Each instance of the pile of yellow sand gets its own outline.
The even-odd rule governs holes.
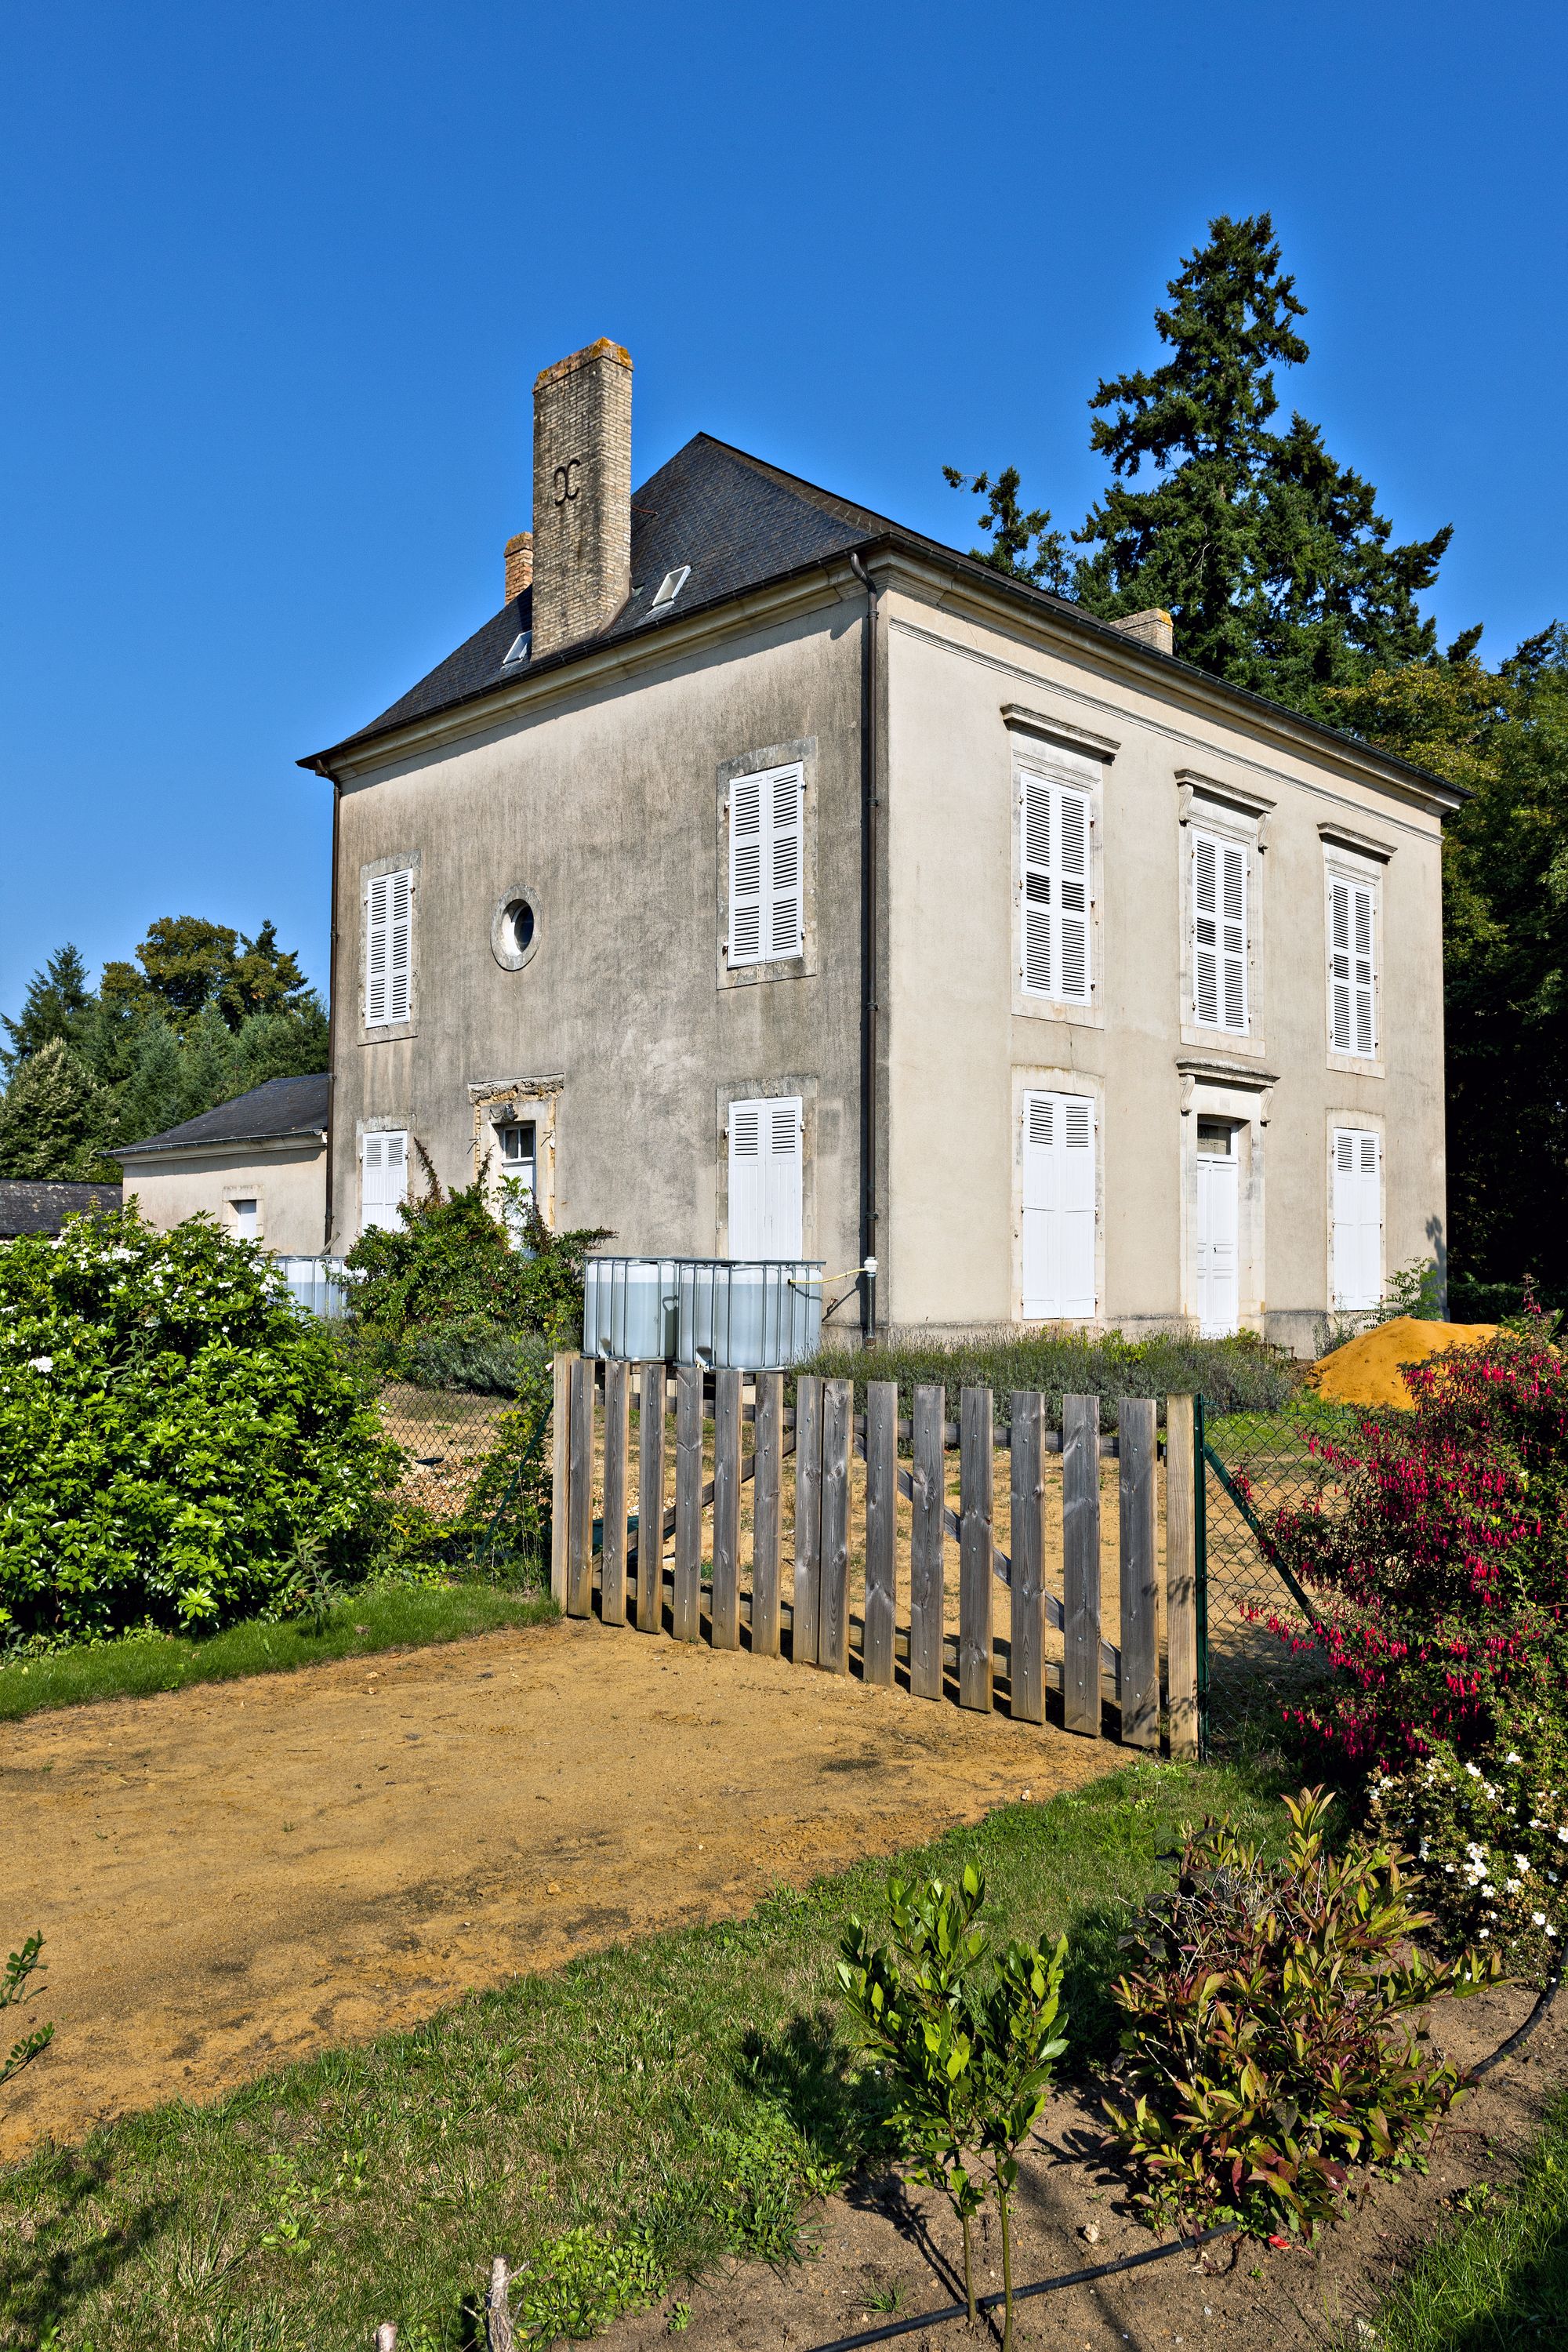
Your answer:
[[[1399,1317],[1371,1328],[1313,1364],[1306,1378],[1322,1398],[1338,1402],[1408,1410],[1412,1402],[1400,1367],[1458,1349],[1479,1347],[1495,1337],[1498,1327],[1490,1324],[1458,1324]]]

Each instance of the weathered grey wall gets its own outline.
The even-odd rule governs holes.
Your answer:
[[[860,599],[840,602],[824,582],[815,609],[693,652],[563,693],[452,748],[439,747],[344,782],[340,815],[333,1247],[358,1233],[358,1140],[365,1123],[409,1128],[448,1185],[473,1178],[476,1117],[470,1088],[560,1078],[538,1105],[553,1120],[552,1214],[557,1228],[606,1225],[625,1251],[710,1254],[722,1247],[721,1101],[796,1076],[807,1097],[806,1252],[842,1267],[858,1256]],[[721,773],[805,744],[807,952],[795,976],[733,982],[721,969]],[[363,869],[416,859],[413,1018],[406,1034],[384,1040],[363,1027]],[[504,898],[522,889],[537,910],[537,947],[519,971],[502,970],[491,951],[492,918]]]
[[[126,1164],[124,1186],[126,1202],[134,1196],[144,1219],[158,1230],[168,1230],[195,1213],[205,1213],[230,1230],[235,1223],[227,1203],[236,1196],[254,1196],[258,1202],[258,1238],[269,1250],[286,1255],[316,1255],[322,1251],[325,1200],[325,1146],[310,1143],[261,1153],[245,1145],[216,1156],[162,1154]]]
[[[1103,1318],[1124,1328],[1183,1320],[1192,1313],[1194,1130],[1199,1109],[1244,1118],[1243,1213],[1261,1242],[1242,1293],[1243,1318],[1289,1345],[1309,1349],[1329,1296],[1329,1131],[1337,1119],[1373,1126],[1384,1135],[1386,1269],[1443,1249],[1444,1180],[1439,827],[1436,814],[1355,776],[1352,762],[1270,741],[1267,728],[1194,708],[1191,695],[1142,684],[1089,650],[1057,651],[963,615],[907,586],[888,595],[888,1205],[882,1227],[883,1310],[895,1324],[963,1328],[1010,1320],[1020,1313],[1019,1091],[1029,1083],[1094,1094],[1100,1100]],[[1070,1020],[1021,1008],[1015,982],[1013,744],[1002,708],[1019,703],[1120,744],[1100,768],[1102,834],[1098,931],[1100,1004]],[[1274,803],[1253,873],[1258,1017],[1249,1039],[1196,1038],[1183,1022],[1182,770]],[[1343,824],[1384,845],[1380,1076],[1334,1065],[1327,1045],[1323,822]],[[1279,1076],[1272,1094],[1208,1079],[1186,1089],[1177,1062],[1207,1057]]]

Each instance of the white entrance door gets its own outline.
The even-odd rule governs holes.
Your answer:
[[[1096,1315],[1095,1243],[1095,1152],[1092,1099],[1056,1093],[1028,1093],[1024,1098],[1023,1167],[1022,1309],[1025,1318],[1086,1321]]]
[[[800,1259],[804,1245],[803,1182],[803,1101],[797,1097],[772,1097],[731,1103],[729,1108],[728,1202],[729,1256],[737,1259]]]
[[[1235,1129],[1218,1122],[1199,1121],[1197,1146],[1196,1290],[1200,1331],[1204,1337],[1225,1337],[1237,1331],[1239,1309],[1239,1169]]]
[[[384,1131],[366,1134],[363,1140],[362,1192],[362,1232],[379,1227],[400,1231],[402,1223],[398,1211],[406,1195],[407,1133]]]

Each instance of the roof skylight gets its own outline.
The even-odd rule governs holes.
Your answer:
[[[686,565],[666,573],[649,608],[651,613],[667,607],[676,600],[689,576],[691,566]]]
[[[523,632],[517,636],[504,656],[502,667],[515,666],[528,659],[531,648],[531,632]]]

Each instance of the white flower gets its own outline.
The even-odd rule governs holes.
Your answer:
[[[1504,1760],[1510,1764],[1519,1764],[1522,1759],[1518,1751],[1510,1751]]]
[[[1516,1877],[1505,1880],[1505,1893],[1511,1894],[1518,1892],[1521,1882]]]
[[[1544,1927],[1546,1924],[1545,1913],[1537,1911],[1531,1914],[1532,1924],[1539,1927]]]
[[[1479,1769],[1473,1762],[1466,1762],[1465,1770],[1469,1776],[1479,1780],[1481,1776]]]
[[[1554,1937],[1557,1931],[1553,1926],[1548,1925],[1545,1928],[1544,1932],[1548,1937]]]
[[[1559,1826],[1556,1832],[1559,1842],[1568,1845],[1568,1826]]]
[[[30,1359],[29,1365],[31,1369],[46,1374],[53,1370],[53,1360],[51,1356],[45,1355]]]
[[[1489,1928],[1483,1927],[1479,1932],[1480,1939],[1486,1939],[1489,1937]]]
[[[1517,1869],[1522,1874],[1526,1874],[1530,1871],[1531,1865],[1528,1859],[1524,1854],[1516,1853],[1513,1858]]]

